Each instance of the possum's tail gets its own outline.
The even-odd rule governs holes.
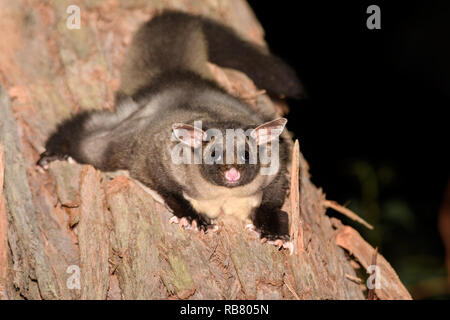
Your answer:
[[[266,49],[244,40],[233,30],[209,19],[203,18],[202,20],[203,29],[208,45],[208,55],[210,61],[221,66],[236,69],[242,71],[252,79],[259,88],[264,89],[270,94],[280,97],[300,98],[304,96],[304,89],[294,70],[278,57],[272,54]]]
[[[266,49],[244,40],[233,30],[208,18],[190,15],[182,12],[167,11],[143,25],[136,34],[131,45],[128,55],[122,69],[122,86],[119,94],[132,96],[142,88],[151,86],[153,80],[161,73],[168,71],[179,70],[190,71],[208,79],[213,79],[205,62],[209,61],[223,67],[238,69],[247,74],[256,84],[260,88],[275,96],[299,98],[304,95],[304,89],[297,77],[295,71],[279,58],[269,53]]]
[[[37,164],[42,167],[46,168],[49,164],[51,162],[55,160],[63,160],[71,157],[81,162],[78,151],[78,147],[84,133],[84,125],[90,116],[90,112],[81,112],[60,124],[55,132],[48,139],[45,146],[46,150],[41,154]]]

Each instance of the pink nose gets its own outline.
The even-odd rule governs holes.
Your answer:
[[[240,179],[240,175],[239,171],[234,168],[232,168],[225,172],[225,177],[227,181],[231,182],[235,182]]]

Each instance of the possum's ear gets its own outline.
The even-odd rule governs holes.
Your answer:
[[[206,137],[206,133],[202,130],[191,125],[180,123],[176,123],[172,125],[173,133],[176,139],[185,144],[193,148],[197,148],[201,146],[203,141]]]
[[[278,119],[264,123],[253,130],[250,135],[254,139],[255,139],[258,145],[264,144],[269,142],[275,139],[277,139],[284,129],[288,119],[282,118]]]

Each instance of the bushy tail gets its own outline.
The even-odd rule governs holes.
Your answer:
[[[40,155],[40,159],[36,163],[42,167],[46,167],[51,162],[55,160],[62,160],[71,157],[80,162],[83,162],[79,153],[79,144],[84,133],[84,127],[85,123],[90,117],[90,112],[82,112],[61,123],[47,141],[45,147],[46,151]]]
[[[221,66],[240,70],[249,76],[259,88],[264,89],[270,94],[279,97],[283,97],[300,98],[304,96],[304,89],[294,70],[278,57],[272,54],[266,49],[242,39],[238,35],[235,31],[216,22],[210,19],[202,18],[203,30],[207,40],[208,46],[208,55],[210,61]]]
[[[194,72],[205,78],[212,78],[205,62],[209,61],[223,67],[234,68],[247,74],[259,88],[264,89],[271,95],[299,98],[304,94],[303,87],[296,75],[295,71],[279,58],[269,53],[266,49],[244,40],[232,29],[208,18],[190,15],[182,12],[168,11],[154,18],[140,28],[135,36],[122,70],[122,87],[120,93],[131,96],[142,88],[150,86],[155,77],[165,71],[181,70]]]

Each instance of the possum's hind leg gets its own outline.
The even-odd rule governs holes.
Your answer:
[[[109,142],[107,135],[111,132],[128,118],[132,116],[140,107],[131,97],[122,97],[117,103],[115,113],[107,110],[89,111],[84,111],[66,120],[58,126],[56,130],[46,142],[46,151],[42,153],[37,164],[45,168],[51,162],[55,160],[63,160],[70,157],[78,162],[91,164],[98,167],[102,167],[102,156],[106,149]]]

